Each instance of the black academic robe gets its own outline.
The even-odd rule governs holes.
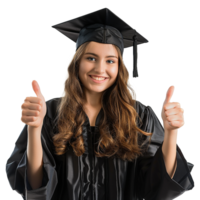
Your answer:
[[[151,143],[144,156],[139,157],[132,162],[128,161],[124,161],[116,157],[106,158],[108,157],[99,158],[94,155],[94,147],[97,151],[98,136],[99,138],[98,125],[100,120],[103,115],[103,109],[100,110],[96,120],[94,132],[92,134],[88,117],[84,123],[82,132],[85,146],[85,153],[79,157],[74,154],[73,150],[70,146],[66,154],[59,156],[55,155],[53,146],[52,137],[55,133],[56,129],[56,110],[58,103],[61,98],[54,98],[46,101],[47,108],[47,112],[44,118],[41,136],[43,151],[43,181],[41,187],[33,190],[30,185],[27,178],[27,125],[25,125],[15,144],[14,149],[6,164],[6,171],[8,179],[12,189],[17,191],[24,199],[31,200],[35,199],[40,200],[143,200],[171,200],[181,195],[186,191],[191,190],[194,186],[193,178],[190,173],[194,165],[187,162],[178,144],[176,153],[177,165],[175,176],[171,179],[166,170],[162,152],[162,146],[164,138],[164,129],[156,115],[150,106],[146,106],[137,100],[135,108],[142,120],[140,128],[147,132],[153,132]],[[145,135],[144,140],[149,138]]]

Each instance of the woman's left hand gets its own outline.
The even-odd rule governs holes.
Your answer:
[[[162,109],[161,116],[163,120],[163,124],[164,126],[165,132],[169,133],[171,132],[175,132],[181,127],[184,125],[184,121],[183,114],[184,110],[180,107],[180,103],[176,102],[170,102],[170,100],[173,94],[174,90],[174,86],[170,86],[170,87],[167,92],[165,101],[164,101]]]

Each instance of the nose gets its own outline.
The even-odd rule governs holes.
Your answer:
[[[99,74],[101,73],[104,73],[106,66],[105,62],[104,64],[105,60],[103,59],[99,59],[98,62],[95,63],[95,68],[97,72],[98,70]]]

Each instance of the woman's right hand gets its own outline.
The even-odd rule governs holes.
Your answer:
[[[35,93],[36,93],[37,97],[26,97],[26,100],[25,98],[24,102],[21,107],[22,109],[22,114],[21,121],[30,126],[31,127],[35,128],[42,127],[43,123],[44,116],[46,115],[46,103],[44,98],[40,90],[40,88],[37,82],[38,81],[33,80],[32,82],[32,86]]]

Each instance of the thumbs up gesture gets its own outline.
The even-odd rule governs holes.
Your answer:
[[[184,125],[184,121],[183,114],[184,110],[180,107],[180,103],[176,102],[170,102],[170,100],[173,94],[174,90],[174,86],[170,86],[170,87],[167,92],[165,100],[163,104],[162,110],[161,114],[163,121],[165,132],[170,133],[168,132],[173,132],[179,130],[177,129],[181,127]]]
[[[36,128],[37,127],[42,127],[43,123],[44,116],[46,115],[46,103],[44,98],[42,94],[39,86],[36,80],[32,81],[32,87],[37,97],[26,97],[26,100],[25,98],[24,102],[21,107],[22,109],[22,114],[21,121],[28,125]]]

